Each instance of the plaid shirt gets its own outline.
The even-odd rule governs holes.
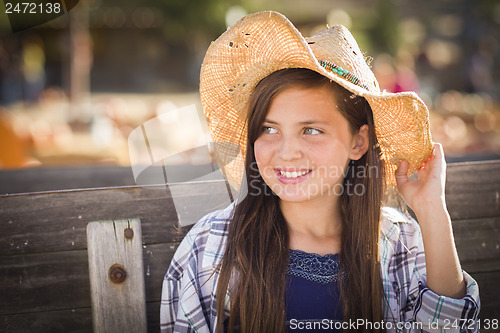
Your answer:
[[[389,304],[384,307],[384,326],[388,332],[477,332],[476,323],[480,307],[479,290],[474,280],[464,271],[464,276],[467,286],[467,295],[460,300],[437,295],[426,287],[426,271],[423,244],[420,229],[415,220],[396,209],[385,207],[382,210],[380,257],[384,292]],[[163,282],[160,315],[161,332],[216,332],[216,324],[217,320],[215,292],[219,274],[215,270],[223,255],[227,238],[229,222],[233,204],[225,209],[214,212],[204,217],[190,230],[177,249]],[[229,298],[226,294],[226,318],[229,314]],[[352,329],[357,327],[348,326]]]

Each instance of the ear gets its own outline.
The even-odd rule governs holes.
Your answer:
[[[353,136],[352,143],[352,147],[350,155],[350,160],[358,160],[367,152],[369,145],[369,130],[368,125],[364,124],[366,125],[361,126],[358,132]]]

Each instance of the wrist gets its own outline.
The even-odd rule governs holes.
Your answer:
[[[451,224],[451,219],[446,206],[446,202],[443,200],[441,201],[436,201],[425,204],[427,205],[422,205],[417,209],[413,210],[423,230],[427,227],[436,227]]]
[[[441,213],[445,212],[448,213],[446,202],[444,196],[440,196],[442,197],[431,199],[427,199],[423,201],[417,202],[414,203],[412,209],[417,216],[421,216],[432,215],[436,213]]]

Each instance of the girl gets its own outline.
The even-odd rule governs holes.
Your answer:
[[[230,145],[216,145],[215,155],[229,182],[243,193],[230,207],[206,216],[193,227],[179,246],[164,280],[161,309],[161,329],[165,332],[210,332],[359,331],[430,331],[447,327],[456,329],[474,327],[479,310],[479,292],[475,281],[460,267],[444,197],[445,163],[441,145],[431,143],[427,108],[415,93],[380,93],[377,82],[351,34],[342,26],[328,28],[306,40],[283,15],[273,12],[262,12],[245,17],[210,46],[202,66],[200,93],[214,141],[238,144],[245,158],[235,158]],[[420,222],[393,208],[383,207],[386,194],[395,185]],[[418,181],[409,181],[408,176],[418,168]]]

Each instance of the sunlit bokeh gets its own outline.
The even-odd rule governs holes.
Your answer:
[[[464,0],[448,0],[446,4],[431,1],[394,3],[384,0],[369,2],[361,0],[332,2],[327,0],[303,1],[227,1],[219,0],[184,2],[154,1],[94,1],[80,2],[70,13],[40,26],[16,33],[10,32],[7,17],[0,17],[0,168],[11,169],[39,166],[113,165],[128,166],[130,161],[127,139],[134,129],[151,119],[188,105],[194,105],[201,117],[202,111],[198,90],[200,64],[210,43],[245,14],[262,10],[278,10],[288,17],[305,36],[329,26],[342,23],[352,31],[379,81],[381,89],[393,92],[416,91],[429,107],[433,140],[443,143],[448,161],[462,161],[500,158],[500,5],[494,2],[472,2]]]

